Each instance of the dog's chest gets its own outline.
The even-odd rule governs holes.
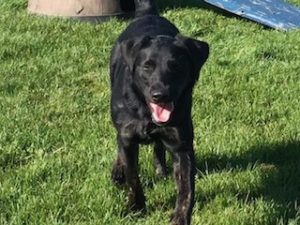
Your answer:
[[[160,140],[161,141],[168,147],[177,146],[181,144],[181,140],[179,132],[179,130],[175,127],[163,126],[165,127],[158,126],[147,120],[138,120],[137,119],[133,120],[127,121],[127,123],[122,125],[121,132],[122,137],[125,137],[129,139],[133,139],[138,142],[147,144],[152,142],[156,140]]]

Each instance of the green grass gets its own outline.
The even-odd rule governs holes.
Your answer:
[[[141,177],[147,199],[147,214],[126,214],[126,192],[113,187],[110,180],[111,163],[115,157],[115,134],[109,115],[109,96],[108,63],[110,50],[115,39],[126,26],[129,21],[118,21],[114,19],[106,23],[96,25],[59,19],[49,19],[27,15],[25,0],[1,0],[0,6],[0,224],[23,225],[31,224],[110,225],[128,224],[145,225],[167,224],[175,201],[175,188],[172,176],[164,182],[156,178],[152,167],[150,147],[143,147],[141,153]],[[170,0],[160,4],[163,15],[175,23],[184,34],[210,42],[211,54],[194,92],[193,114],[195,129],[195,144],[198,172],[196,183],[196,202],[193,215],[193,225],[219,225],[293,225],[300,224],[300,77],[300,31],[282,32],[263,28],[259,25],[237,18],[224,16],[211,10],[198,7],[194,1],[181,1],[177,4]],[[291,1],[300,7],[300,0]]]

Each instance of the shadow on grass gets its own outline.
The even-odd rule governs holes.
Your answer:
[[[197,170],[207,174],[220,173],[223,171],[227,172],[229,171],[233,173],[254,170],[259,172],[260,183],[258,188],[240,190],[237,188],[233,190],[230,189],[224,192],[237,197],[242,204],[250,204],[259,199],[272,200],[276,205],[276,214],[273,221],[267,224],[272,224],[276,219],[280,219],[281,224],[289,224],[289,221],[294,219],[299,216],[299,207],[297,203],[300,199],[300,184],[299,180],[300,174],[300,141],[291,141],[285,143],[263,144],[251,147],[243,153],[235,156],[217,155],[212,154],[204,158],[196,158]],[[175,191],[167,200],[155,205],[147,206],[147,211],[143,213],[131,214],[133,220],[137,221],[141,218],[145,218],[157,210],[169,211],[174,208],[176,201]],[[196,200],[202,208],[220,194],[222,195],[224,191],[215,190],[207,196],[203,196],[203,194],[196,193]],[[146,189],[152,189],[152,183],[147,185]],[[128,215],[129,211],[124,211],[123,216]],[[168,165],[170,170],[171,163],[169,161]],[[173,181],[171,173],[169,179]]]
[[[215,6],[209,4],[201,0],[154,0],[160,12],[165,11],[170,9],[183,8],[193,8],[195,7],[210,10],[212,10],[220,14],[222,14],[229,17],[238,17],[238,16],[234,14],[221,9]],[[134,11],[135,7],[134,4],[134,0],[121,0],[120,5],[121,3],[121,8],[125,11]]]
[[[161,13],[168,10],[172,9],[187,8],[200,8],[206,10],[213,11],[218,14],[222,15],[228,18],[236,18],[244,21],[248,21],[249,23],[249,20],[240,16],[230,12],[222,9],[216,6],[214,6],[205,2],[201,0],[155,0],[158,8]],[[134,0],[125,0],[121,1],[121,8],[126,12],[134,12],[135,7],[134,6]],[[262,26],[266,29],[272,29],[270,28],[254,21],[251,21]],[[130,18],[131,18],[135,15],[133,14],[132,13]]]
[[[167,9],[176,8],[182,8],[199,7],[203,7],[204,5],[204,3],[200,3],[200,1],[192,0],[161,0],[157,0],[157,5],[160,10],[163,11]]]
[[[246,199],[252,201],[262,197],[266,199],[271,199],[279,205],[279,212],[284,223],[287,224],[289,219],[296,217],[299,209],[297,203],[300,199],[300,184],[299,180],[300,174],[300,141],[291,141],[286,143],[279,143],[254,146],[241,155],[229,157],[225,155],[221,156],[213,155],[207,157],[203,159],[196,159],[197,165],[197,169],[208,174],[225,170],[236,171],[244,171],[253,168],[258,169],[260,172],[262,181],[260,186],[258,189],[245,193],[241,191],[237,191],[236,196],[243,201]],[[204,199],[195,199],[200,202]]]
[[[155,0],[157,7],[160,12],[163,12],[170,9],[185,8],[192,8],[196,7],[199,8],[215,10],[221,13],[224,13],[224,11],[212,6],[208,4],[203,1],[197,0]],[[120,5],[121,3],[121,8],[126,12],[134,12],[135,8],[134,4],[134,0],[121,0]]]
[[[159,10],[160,11],[164,11],[169,9],[180,8],[189,8],[193,7],[210,8],[210,6],[202,1],[192,0],[155,0],[157,6]],[[120,5],[121,3],[121,8],[126,12],[134,11],[135,7],[134,4],[134,0],[121,0]]]

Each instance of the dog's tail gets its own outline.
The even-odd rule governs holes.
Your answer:
[[[135,17],[141,17],[147,15],[157,15],[159,14],[155,3],[154,0],[134,0],[135,6]]]

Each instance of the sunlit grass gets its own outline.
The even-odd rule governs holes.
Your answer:
[[[115,133],[109,115],[109,98],[108,61],[112,44],[129,22],[114,20],[99,25],[38,17],[26,14],[26,0],[0,1],[0,224],[65,224],[80,225],[127,224],[148,225],[167,224],[175,201],[175,188],[172,176],[164,182],[156,178],[151,163],[152,155],[149,147],[142,147],[140,162],[141,178],[146,193],[148,210],[145,215],[135,214],[126,215],[126,194],[113,186],[110,180],[111,164],[115,156]],[[200,8],[195,1],[182,2],[182,7],[173,8],[174,1],[161,1],[162,14],[176,24],[183,34],[209,42],[211,47],[211,55],[202,72],[201,77],[194,91],[193,117],[195,128],[195,145],[198,173],[196,183],[196,202],[193,215],[193,224],[230,225],[250,224],[248,225],[300,224],[299,206],[300,186],[300,96],[300,35],[299,31],[283,32],[263,28],[251,22],[222,15],[211,10]],[[296,4],[300,5],[300,0],[293,0]]]

